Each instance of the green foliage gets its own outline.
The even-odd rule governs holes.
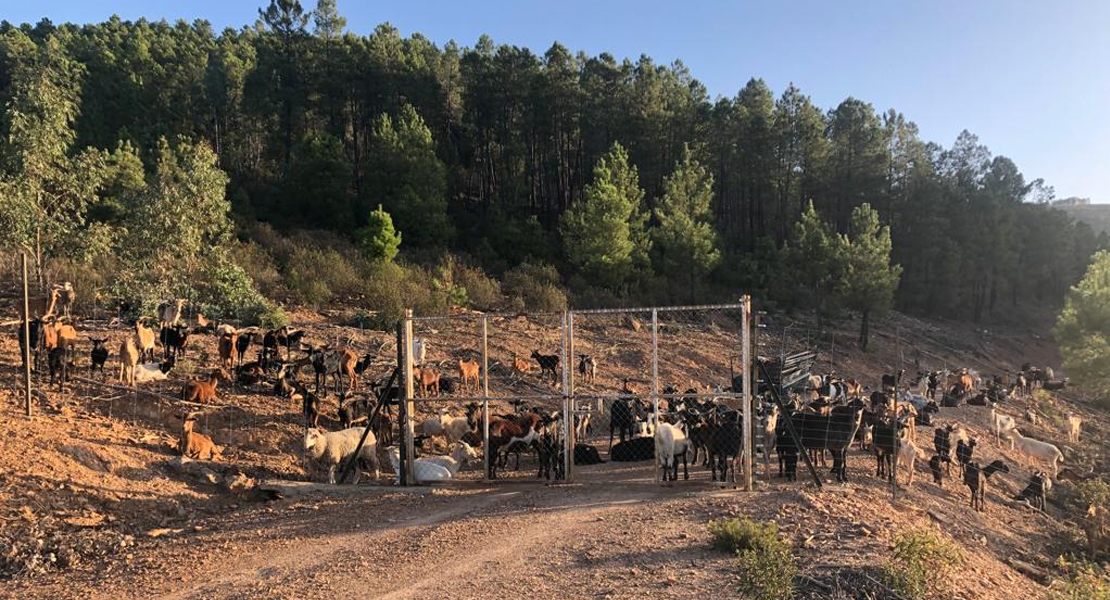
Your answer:
[[[1061,557],[1058,565],[1064,573],[1063,577],[1055,578],[1049,585],[1049,600],[1110,600],[1110,578],[1105,569],[1097,565],[1084,561],[1070,562]]]
[[[345,256],[336,250],[303,244],[298,244],[291,253],[285,265],[284,276],[288,288],[297,302],[316,308],[321,308],[333,300],[357,295],[363,291],[363,278],[354,264]]]
[[[650,243],[644,226],[646,218],[641,206],[644,194],[639,186],[637,169],[629,163],[628,154],[620,144],[614,143],[609,152],[599,160],[594,169],[594,180],[586,187],[582,200],[563,214],[561,227],[564,249],[569,261],[581,270],[590,281],[601,286],[617,288],[631,280],[636,271],[646,265]]]
[[[366,226],[356,233],[362,254],[367,260],[375,261],[380,260],[391,261],[397,256],[402,239],[401,233],[395,230],[391,216],[379,205],[377,209],[371,212],[368,218]]]
[[[744,518],[710,521],[709,528],[715,548],[736,554],[741,593],[748,597],[764,600],[783,600],[793,597],[796,577],[798,572],[789,544],[780,539],[777,525],[772,522],[759,522]]]
[[[441,247],[449,243],[453,235],[453,228],[447,217],[447,192],[446,169],[436,155],[431,132],[422,118],[411,105],[405,104],[395,119],[383,114],[373,132],[371,161],[367,165],[369,197],[378,200],[393,217],[398,228],[405,234],[407,242],[418,247]]]
[[[1103,479],[1096,478],[1091,480],[1080,482],[1075,485],[1076,495],[1081,504],[1080,508],[1084,510],[1089,507],[1095,506],[1110,507],[1110,485]]]
[[[947,598],[947,586],[951,572],[963,562],[963,557],[959,548],[933,531],[921,529],[901,532],[895,536],[893,553],[884,568],[884,579],[895,591],[912,600],[936,598]]]
[[[816,309],[821,316],[829,316],[836,308],[836,292],[844,270],[844,240],[822,219],[811,201],[795,226],[792,237],[784,252],[789,275],[798,287],[794,294],[802,306]]]
[[[1064,367],[1069,375],[1085,388],[1105,398],[1110,397],[1110,251],[1103,250],[1095,254],[1085,276],[1067,295],[1064,307],[1057,320],[1055,331],[1056,338],[1060,344]]]
[[[713,180],[711,175],[691,155],[687,147],[683,153],[682,161],[677,164],[673,173],[664,180],[663,187],[664,192],[654,211],[657,224],[650,232],[657,252],[660,274],[686,286],[690,294],[694,294],[703,277],[715,267],[721,257],[716,242],[717,236],[710,221]]]
[[[450,263],[452,280],[459,287],[466,291],[466,306],[480,310],[487,311],[497,308],[502,302],[501,286],[499,282],[491,278],[479,267],[469,266],[461,261],[455,260]]]
[[[294,149],[291,166],[287,179],[282,221],[303,228],[317,228],[343,231],[352,229],[356,222],[354,209],[347,184],[351,166],[344,155],[341,141],[328,135],[315,135],[304,140]]]
[[[514,311],[559,312],[566,310],[568,306],[567,297],[563,291],[559,272],[553,265],[524,263],[506,272],[503,279],[502,290]]]
[[[852,213],[850,233],[841,243],[844,261],[844,270],[839,291],[846,307],[862,312],[860,340],[861,347],[867,349],[869,320],[871,315],[882,316],[891,308],[902,270],[900,266],[889,264],[892,246],[889,228],[880,226],[878,213],[865,203],[855,208]]]

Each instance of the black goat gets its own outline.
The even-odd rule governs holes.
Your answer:
[[[989,478],[996,472],[1010,472],[1008,467],[1002,460],[995,460],[983,469],[977,462],[970,462],[964,471],[963,479],[971,493],[970,506],[979,513],[985,509],[985,492]]]
[[[175,356],[179,353],[184,356],[190,333],[185,325],[180,324],[170,327],[164,327],[160,330],[159,341],[163,347],[163,353],[165,359],[171,356]],[[243,358],[240,355],[240,364]]]
[[[254,336],[252,333],[246,332],[240,332],[235,342],[235,347],[237,355],[237,360],[239,364],[242,364],[247,351],[252,343]]]
[[[1046,507],[1047,492],[1051,487],[1051,482],[1046,473],[1037,471],[1032,474],[1027,485],[1014,499],[1020,501],[1027,501],[1034,508],[1044,511]]]
[[[560,434],[560,419],[544,415],[540,421],[540,432],[537,451],[539,466],[538,478],[561,480],[565,479],[565,452]]]
[[[540,354],[538,350],[533,350],[531,356],[537,362],[541,369],[540,379],[543,380],[545,374],[550,372],[553,384],[558,382],[558,370],[560,359],[558,355],[546,355]]]
[[[68,354],[65,346],[60,345],[51,349],[48,354],[48,362],[50,377],[50,384],[53,385],[57,381],[59,391],[64,390],[64,384],[68,377]]]
[[[887,421],[879,420],[873,424],[873,440],[872,449],[876,457],[877,462],[876,477],[894,479],[898,450],[901,439],[901,433],[906,424],[900,420]]]
[[[943,478],[944,474],[941,470],[941,463],[950,463],[952,460],[948,457],[939,455],[935,455],[930,458],[928,465],[933,477],[934,482],[943,489]]]
[[[296,394],[300,395],[302,399],[302,408],[305,425],[307,427],[316,427],[320,414],[320,398],[315,394],[311,392],[304,386],[297,384]]]
[[[838,406],[833,408],[829,416],[817,415],[800,412],[794,413],[790,417],[795,429],[799,434],[805,450],[829,450],[833,457],[832,473],[836,476],[838,482],[848,481],[846,454],[849,446],[860,426],[862,411],[854,407]]]
[[[962,439],[957,441],[956,450],[956,458],[960,465],[961,474],[963,474],[966,470],[967,465],[972,461],[977,440],[974,437],[965,443]]]
[[[707,448],[711,471],[712,480],[717,482],[717,473],[719,469],[722,482],[726,481],[731,467],[732,481],[736,482],[736,476],[733,459],[739,455],[741,443],[741,419],[738,411],[733,410],[716,414],[712,423]]]
[[[936,428],[934,434],[934,447],[936,454],[940,456],[946,464],[946,473],[950,475],[950,471],[952,451],[951,435],[953,431],[953,427],[950,425]]]
[[[98,368],[104,376],[104,366],[109,356],[109,352],[105,344],[108,338],[89,338],[94,345],[90,352],[90,377]]]
[[[622,398],[614,401],[611,407],[610,414],[610,435],[609,450],[612,452],[614,436],[614,432],[619,431],[619,440],[624,443],[627,434],[628,438],[632,438],[633,434],[634,418],[632,407],[628,400]]]
[[[30,342],[29,347],[32,360],[32,367],[37,370],[39,365],[40,351],[43,345],[43,337],[44,321],[39,318],[29,321],[29,338]],[[21,322],[17,327],[21,361],[21,366],[26,367],[25,363],[22,362],[26,343],[24,336],[25,331]]]

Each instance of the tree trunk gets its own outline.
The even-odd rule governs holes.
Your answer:
[[[869,338],[869,310],[864,310],[862,313],[860,335],[859,339],[861,350],[867,351],[867,349]]]

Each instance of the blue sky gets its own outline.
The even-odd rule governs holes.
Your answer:
[[[919,125],[923,138],[949,146],[962,128],[974,132],[994,153],[1012,157],[1029,180],[1040,176],[1056,188],[1058,197],[1087,196],[1100,203],[1110,201],[1110,2],[1102,0],[989,0],[761,1],[757,2],[622,0],[559,0],[551,3],[522,0],[406,0],[395,2],[338,0],[350,31],[366,34],[382,21],[392,22],[405,35],[418,31],[439,44],[452,39],[469,46],[484,32],[496,42],[527,46],[540,53],[557,40],[574,50],[636,58],[643,52],[661,63],[681,59],[713,95],[733,95],[752,76],[764,78],[777,95],[792,81],[826,110],[851,94],[872,103],[879,111],[894,107]],[[13,22],[34,22],[45,16],[56,22],[100,22],[115,13],[126,19],[206,19],[219,29],[252,23],[263,0],[112,0],[39,0],[6,5],[0,17]],[[309,9],[316,0],[302,0]]]

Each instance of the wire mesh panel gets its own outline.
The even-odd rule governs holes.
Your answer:
[[[675,307],[610,311],[575,311],[570,314],[572,350],[576,361],[572,378],[576,444],[574,448],[575,476],[583,479],[737,481],[737,468],[743,445],[743,404],[740,383],[742,312],[740,304],[703,307]]]

